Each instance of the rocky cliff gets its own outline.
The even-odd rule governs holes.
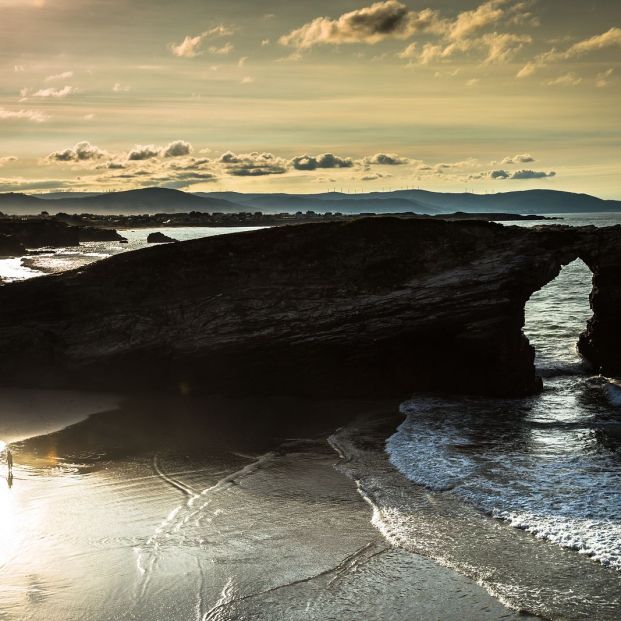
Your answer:
[[[555,277],[563,265],[581,256],[595,274],[592,298],[595,315],[580,343],[585,355],[608,373],[620,373],[621,287],[621,226],[607,229],[555,227],[526,229],[486,223],[378,218],[346,222],[283,227],[160,246],[116,256],[76,271],[0,287],[0,376],[4,383],[75,386],[111,389],[138,388],[228,394],[383,395],[404,396],[418,389],[498,395],[525,395],[539,388],[533,364],[534,352],[522,333],[524,306],[530,295]]]

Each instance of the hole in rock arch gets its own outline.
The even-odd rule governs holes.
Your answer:
[[[593,315],[588,299],[592,288],[592,273],[586,264],[580,259],[576,260],[564,267],[556,278],[531,296],[525,307],[525,323],[523,331],[535,349],[536,355],[535,363],[540,375],[547,376],[566,372],[578,372],[584,368],[584,363],[577,350],[577,344],[580,334],[585,330],[587,322]]]

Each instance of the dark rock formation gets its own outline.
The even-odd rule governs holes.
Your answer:
[[[605,229],[560,227],[514,228],[487,223],[377,218],[347,222],[284,227],[165,245],[119,255],[73,272],[0,287],[0,376],[5,384],[22,383],[114,389],[139,388],[234,394],[383,395],[404,396],[417,389],[502,395],[524,395],[536,391],[540,384],[533,365],[534,351],[522,333],[524,305],[532,293],[553,279],[564,265],[581,256],[596,275],[592,300],[595,313],[581,346],[586,356],[609,373],[621,373],[621,348],[607,345],[619,342],[621,326],[621,226]]]
[[[0,221],[0,233],[13,236],[18,239],[26,248],[38,248],[46,246],[54,246],[58,247],[67,246],[75,246],[79,245],[79,232],[78,228],[48,219],[33,219],[7,218]]]
[[[114,229],[82,226],[79,229],[79,242],[99,242],[114,241],[123,242],[128,241]]]
[[[14,237],[26,248],[77,246],[80,242],[93,241],[120,241],[124,238],[115,230],[96,227],[74,226],[52,219],[44,218],[28,219],[7,217],[0,220],[0,234]]]
[[[160,232],[153,232],[148,235],[147,239],[147,243],[155,243],[153,244],[163,243],[176,242],[177,240],[170,237]]]
[[[593,284],[590,300],[594,315],[588,323],[586,331],[580,336],[579,350],[602,374],[614,377],[621,377],[621,225],[607,230],[611,233],[602,231],[588,247],[584,248],[580,256],[594,273]]]
[[[22,243],[15,237],[11,235],[0,234],[0,258],[19,256],[26,253],[26,251]]]

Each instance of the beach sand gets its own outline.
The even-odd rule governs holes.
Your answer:
[[[334,467],[339,458],[325,439],[339,426],[358,416],[380,416],[397,412],[397,403],[342,402],[303,402],[287,399],[240,401],[180,398],[132,399],[64,429],[13,445],[16,465],[12,486],[0,485],[0,620],[5,621],[44,619],[54,621],[200,619],[407,619],[444,620],[525,619],[502,605],[475,582],[410,551],[391,546],[371,523],[372,511],[349,478]]]

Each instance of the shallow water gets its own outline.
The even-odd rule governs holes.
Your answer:
[[[50,273],[61,272],[85,266],[91,263],[119,253],[136,250],[153,245],[147,243],[147,238],[150,233],[161,231],[165,232],[169,236],[179,241],[208,237],[246,231],[256,230],[263,227],[159,227],[157,228],[120,229],[119,233],[127,239],[128,243],[121,244],[117,242],[87,242],[75,247],[45,248],[38,250],[36,254],[10,259],[0,259],[0,281],[9,282],[28,279]]]
[[[512,400],[416,397],[401,406],[406,418],[385,445],[391,463],[411,481],[471,506],[512,526],[575,552],[562,558],[568,572],[585,570],[573,566],[578,553],[613,569],[621,570],[621,392],[617,385],[603,378],[593,376],[576,351],[576,341],[591,315],[588,299],[592,276],[585,264],[578,260],[565,267],[556,279],[534,295],[527,304],[525,332],[537,352],[536,365],[544,380],[545,392],[533,398]],[[621,223],[621,216],[605,215],[593,219],[601,226]],[[564,222],[579,225],[588,224],[590,220],[574,215]],[[471,559],[457,558],[455,562],[478,564],[475,550]],[[515,605],[530,598],[524,592],[511,600]],[[585,592],[586,600],[598,594]]]
[[[335,454],[321,437],[358,413],[393,412],[396,404],[298,402],[294,400],[247,401],[159,399],[145,402],[127,401],[116,411],[99,414],[56,433],[13,445],[17,463],[11,486],[0,484],[0,617],[1,621],[216,620],[263,619],[267,620],[330,619],[345,621],[399,618],[486,621],[518,618],[472,581],[407,550],[393,548],[371,524],[369,509],[351,481],[334,469]]]

